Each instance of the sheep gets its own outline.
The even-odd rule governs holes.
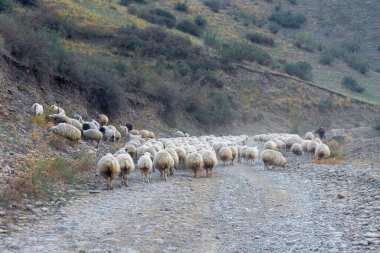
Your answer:
[[[149,131],[148,134],[148,138],[153,139],[155,138],[155,136],[154,132]]]
[[[311,140],[315,137],[314,136],[312,132],[307,132],[305,135],[305,139],[307,140]]]
[[[229,146],[229,148],[231,151],[232,155],[232,159],[231,162],[232,160],[232,164],[233,166],[233,161],[234,161],[236,157],[237,159],[238,153],[238,148],[235,146]]]
[[[210,150],[205,150],[207,151],[202,152],[201,157],[202,155],[203,163],[203,167],[206,171],[206,177],[211,177],[212,175],[213,170],[217,165],[217,158],[215,152]]]
[[[245,159],[246,161],[246,151],[248,147],[246,146],[244,146],[240,148],[239,157],[240,162],[244,162]]]
[[[181,131],[176,131],[174,135],[176,137],[185,137],[185,134]]]
[[[195,179],[196,178],[198,178],[200,174],[200,172],[203,166],[203,159],[201,155],[199,153],[195,152],[187,155],[186,158],[185,163],[187,168],[193,170]]]
[[[139,135],[139,131],[134,129],[130,130],[129,129],[129,133],[132,135]]]
[[[173,175],[174,173],[174,172],[178,166],[179,162],[179,158],[174,148],[166,148],[168,149],[164,149],[172,156],[174,163],[174,165],[169,172],[169,175]]]
[[[265,168],[268,168],[268,166],[280,167],[285,168],[286,161],[282,154],[282,153],[273,150],[267,149],[262,152],[261,157],[262,160]]]
[[[310,140],[303,140],[301,144],[303,152],[308,152],[307,148],[308,144],[312,141]]]
[[[100,124],[99,122],[93,119],[91,122],[92,124],[96,125],[97,129],[99,129],[101,125]]]
[[[38,116],[43,114],[43,107],[42,105],[38,103],[34,103],[31,108],[32,111],[35,116]]]
[[[81,131],[79,130],[75,127],[69,124],[63,123],[59,123],[59,124],[50,128],[50,132],[51,131],[55,134],[63,137],[72,141],[79,141],[81,138]]]
[[[110,126],[106,126],[111,130],[114,131],[115,135],[115,141],[117,141],[121,139],[121,133],[117,130],[115,126],[111,125],[108,125]]]
[[[125,126],[119,126],[119,131],[118,129],[119,133],[120,131],[121,137],[126,137],[128,134],[128,128]]]
[[[149,132],[146,130],[141,130],[140,132],[140,136],[145,139],[149,138],[148,137]]]
[[[291,148],[291,152],[296,155],[301,156],[304,154],[301,144],[297,143],[294,143]]]
[[[48,115],[45,117],[48,121],[49,120],[53,121],[55,125],[59,124],[60,123],[66,123],[71,125],[72,124],[72,120],[64,115],[58,114],[51,114],[53,115]]]
[[[89,140],[93,140],[97,142],[97,146],[95,147],[98,147],[101,140],[102,138],[103,140],[103,135],[99,130],[95,129],[90,129],[86,130],[83,130],[82,133],[84,139]]]
[[[156,155],[153,160],[154,168],[159,170],[160,172],[160,177],[161,179],[166,181],[167,179],[168,174],[170,170],[174,165],[174,162],[172,156],[166,151],[164,150],[160,150]]]
[[[109,121],[109,118],[104,114],[99,114],[98,117],[99,121],[98,121],[100,125],[107,125]]]
[[[152,146],[150,146],[146,148],[145,151],[146,152],[150,153],[153,158],[157,152],[155,148]]]
[[[278,139],[273,139],[272,141],[276,144],[277,148],[278,148],[282,149],[286,147],[286,144],[282,141]]]
[[[133,158],[135,158],[137,153],[136,147],[132,145],[130,145],[128,144],[124,146],[124,150]]]
[[[302,142],[301,138],[300,138],[296,136],[292,136],[294,137],[290,137],[285,140],[286,147],[290,149],[294,143],[300,143]]]
[[[330,150],[328,146],[326,144],[320,143],[320,145],[319,143],[315,149],[315,156],[316,156],[318,160],[323,159],[325,159],[329,157],[330,155]]]
[[[77,129],[81,131],[83,130],[83,126],[81,122],[76,119],[72,118],[70,119],[71,121],[71,125],[72,125],[77,128]]]
[[[131,157],[128,153],[124,153],[126,154],[120,154],[116,156],[120,166],[120,175],[122,178],[122,184],[124,184],[127,188],[128,186],[128,176],[134,171],[135,167],[134,163]]]
[[[184,148],[178,147],[176,148],[175,149],[175,150],[178,156],[179,162],[179,164],[184,165],[186,157],[186,150]]]
[[[253,164],[254,160],[258,157],[258,148],[256,147],[247,147],[246,150],[245,155],[247,162],[250,162],[248,163]]]
[[[219,151],[219,156],[220,158],[223,162],[224,166],[231,161],[232,161],[232,154],[231,150],[227,147],[222,147]]]
[[[120,171],[120,166],[118,161],[112,154],[108,153],[106,155],[101,158],[98,162],[97,167],[98,172],[101,176],[107,180],[107,185],[109,190],[113,189],[112,188],[113,180],[119,175]]]
[[[99,131],[103,133],[104,139],[107,140],[114,142],[116,141],[116,135],[114,131],[105,126],[101,126],[99,129]]]
[[[83,122],[82,125],[82,129],[84,130],[93,129],[98,130],[99,128],[97,125],[92,122]]]
[[[134,125],[131,123],[126,123],[126,125],[125,125],[128,129],[128,131],[130,131],[134,129]]]
[[[310,141],[307,145],[307,151],[311,153],[314,153],[316,148],[318,144],[318,142],[314,141]]]
[[[57,114],[61,115],[65,115],[65,111],[60,107],[59,107],[56,105],[52,105],[50,108],[51,110]]]
[[[81,122],[82,124],[83,120],[82,116],[76,113],[74,113],[72,117],[73,118]]]
[[[145,154],[138,159],[137,166],[141,173],[143,180],[144,183],[149,183],[151,179],[151,174],[153,166],[152,157],[150,153],[148,152],[145,153]]]
[[[273,141],[268,141],[264,143],[264,147],[265,151],[267,149],[276,150],[277,148],[277,146],[275,142]]]

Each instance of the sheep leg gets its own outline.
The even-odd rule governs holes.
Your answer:
[[[112,182],[110,176],[109,178],[108,176],[107,181],[108,190],[111,190],[112,188]]]
[[[127,188],[128,186],[128,175],[124,175],[124,184]]]

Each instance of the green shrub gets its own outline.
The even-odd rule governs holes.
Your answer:
[[[227,98],[221,93],[217,92],[211,92],[210,97],[211,98],[213,102],[213,106],[211,108],[211,112],[213,116],[217,122],[224,123],[230,121],[233,115],[232,114],[232,110],[231,105]]]
[[[358,84],[356,80],[354,78],[347,76],[345,76],[342,81],[342,85],[346,88],[354,92],[361,93],[365,91],[365,88],[364,88]]]
[[[139,9],[135,7],[131,8],[129,6],[128,10],[130,14],[136,15],[141,18],[151,23],[155,24],[164,25],[170,28],[174,27],[176,23],[176,19],[174,15],[167,11],[159,8],[151,9],[147,9],[143,8]]]
[[[177,2],[174,8],[175,10],[183,12],[187,12],[188,11],[188,7],[186,3],[183,3]]]
[[[219,46],[220,44],[219,38],[217,36],[214,32],[207,32],[203,34],[203,39],[205,44],[215,48]]]
[[[321,54],[319,62],[320,63],[324,65],[331,65],[334,59],[333,55],[328,53],[329,52],[325,51]]]
[[[249,42],[235,41],[225,43],[218,48],[219,54],[221,57],[223,62],[241,61],[242,60],[255,61],[262,65],[269,65],[272,61],[270,55],[266,52],[258,47],[248,43]]]
[[[274,39],[266,35],[258,33],[248,33],[246,36],[246,38],[252,42],[259,44],[261,44],[269,46],[274,46]]]
[[[361,44],[356,41],[346,40],[348,41],[343,42],[342,44],[342,48],[346,50],[347,52],[352,53],[357,53],[359,52],[361,48]]]
[[[295,14],[290,11],[284,11],[280,9],[278,10],[273,12],[269,18],[270,21],[275,22],[282,26],[282,27],[289,28],[299,28],[305,23],[307,19],[304,15],[297,13],[295,13]]]
[[[140,3],[142,4],[146,3],[146,0],[120,0],[120,5],[127,6],[132,3]]]
[[[319,102],[318,107],[319,112],[323,113],[329,110],[333,107],[333,100],[332,96],[328,96],[328,97],[324,99]]]
[[[298,61],[300,62],[286,64],[284,69],[287,74],[298,77],[301,79],[306,80],[308,81],[312,79],[312,72],[311,74],[312,67],[310,64],[304,61]]]
[[[194,23],[190,21],[186,20],[182,20],[177,24],[176,28],[181,31],[192,35],[200,37],[199,36],[201,35],[201,31],[199,26],[198,26]]]
[[[273,22],[269,22],[269,23],[268,27],[271,33],[276,34],[279,32],[280,28],[280,27],[277,23]]]
[[[374,123],[373,127],[375,130],[380,132],[380,120],[376,120]]]
[[[313,51],[321,48],[322,47],[320,42],[318,41],[309,34],[308,33],[304,33],[300,35],[299,35],[296,40],[295,42],[295,46],[301,49],[309,52],[313,52]]]
[[[0,12],[10,10],[12,6],[12,1],[10,0],[0,0]]]
[[[211,10],[215,12],[219,12],[220,9],[224,9],[229,3],[229,0],[205,0],[203,1],[204,5],[208,6]]]
[[[356,70],[362,74],[366,74],[369,70],[369,64],[367,60],[367,59],[360,55],[356,54],[346,54],[344,57],[345,62],[347,63],[349,67]]]
[[[199,15],[197,15],[194,19],[195,24],[198,26],[202,28],[206,26],[207,25],[207,21],[203,16]]]
[[[380,51],[380,46],[378,46],[377,49],[377,51]]]

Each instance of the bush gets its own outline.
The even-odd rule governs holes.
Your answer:
[[[207,25],[207,21],[203,16],[199,15],[197,15],[194,20],[195,24],[200,27],[202,28],[206,26]]]
[[[376,120],[373,126],[373,127],[375,130],[380,132],[380,120]]]
[[[351,41],[349,40],[342,43],[342,48],[346,50],[347,52],[352,53],[357,53],[359,52],[361,48],[361,44],[360,44],[356,41]]]
[[[297,0],[288,0],[289,3],[293,5],[297,5]]]
[[[175,9],[175,10],[183,12],[187,12],[188,10],[188,5],[187,7],[186,3],[182,3],[178,2],[177,4],[176,2]]]
[[[37,6],[39,0],[16,0],[23,5],[28,6]]]
[[[334,56],[328,52],[323,52],[320,57],[319,63],[323,64],[324,65],[331,65],[334,59]]]
[[[181,31],[198,37],[201,35],[201,31],[199,27],[194,23],[190,21],[186,20],[182,20],[177,24],[176,28]]]
[[[317,49],[321,49],[321,47],[322,47],[320,42],[316,41],[317,40],[310,35],[310,34],[305,33],[298,36],[295,42],[295,46],[303,50],[310,52],[312,52]]]
[[[274,46],[274,39],[266,35],[258,33],[248,33],[246,36],[246,38],[252,42],[259,44],[267,45],[270,46]]]
[[[10,0],[0,0],[0,12],[10,10],[12,6],[12,1]]]
[[[120,0],[120,5],[127,6],[132,3],[134,2],[137,3],[146,3],[146,1],[144,0]]]
[[[233,115],[232,114],[232,110],[231,105],[227,98],[222,94],[218,92],[211,92],[210,97],[211,98],[213,102],[213,106],[211,108],[211,113],[217,122],[224,123],[230,121]]]
[[[344,57],[344,59],[348,65],[350,67],[358,71],[362,74],[366,74],[369,70],[369,64],[367,60],[364,57],[357,54],[346,54]]]
[[[342,85],[346,88],[354,92],[361,93],[365,91],[365,88],[364,88],[358,84],[356,80],[354,78],[346,76],[347,77],[344,77],[342,81]]]
[[[378,46],[377,49],[377,51],[380,51],[380,46]]]
[[[269,20],[277,23],[283,27],[288,28],[299,28],[306,22],[307,18],[303,15],[298,13],[294,14],[290,11],[284,11],[280,9],[279,10],[275,10],[269,18]]]
[[[269,23],[268,27],[271,33],[273,34],[277,34],[279,32],[280,28],[280,27],[277,23],[273,22],[269,22]]]
[[[203,1],[204,5],[208,6],[211,10],[215,12],[219,12],[220,9],[224,9],[229,3],[229,0],[205,0]]]
[[[319,112],[323,113],[329,110],[333,107],[333,100],[332,96],[329,96],[323,100],[320,101],[318,105],[318,108]]]
[[[290,75],[298,77],[301,79],[308,81],[310,81],[312,78],[312,72],[311,74],[312,66],[308,63],[303,61],[299,61],[299,62],[287,64],[285,66],[285,72]]]
[[[151,9],[148,10],[146,9],[129,8],[128,10],[131,14],[136,15],[141,18],[151,23],[156,24],[164,25],[170,28],[174,27],[176,23],[176,19],[174,15],[169,12],[159,8]]]

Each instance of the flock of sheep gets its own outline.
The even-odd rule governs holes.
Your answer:
[[[206,177],[211,177],[214,169],[220,160],[226,166],[236,161],[252,164],[259,156],[259,148],[247,146],[248,135],[236,136],[190,136],[180,131],[176,131],[173,138],[155,138],[155,134],[151,131],[134,129],[132,124],[127,124],[118,128],[108,124],[108,116],[100,114],[98,120],[86,121],[78,114],[74,114],[72,118],[67,117],[63,109],[55,105],[50,108],[54,113],[45,117],[56,125],[49,130],[57,135],[73,141],[78,141],[82,139],[96,141],[98,145],[101,140],[110,141],[118,141],[123,140],[127,141],[124,147],[112,154],[108,153],[99,160],[97,164],[98,173],[106,179],[108,189],[112,189],[114,179],[119,176],[122,178],[122,184],[128,187],[128,176],[137,168],[141,173],[144,184],[151,181],[151,173],[158,169],[162,180],[167,180],[167,176],[173,176],[177,169],[184,168],[192,170],[195,178],[200,177],[200,173],[204,168]],[[314,137],[313,133],[307,132],[303,140],[298,134],[263,134],[252,136],[255,141],[264,143],[262,152],[260,156],[265,168],[272,167],[285,167],[286,160],[279,150],[290,149],[293,154],[300,156],[306,153],[314,154],[318,160],[329,157],[331,151],[318,137]],[[32,111],[35,116],[43,115],[43,106],[35,103],[32,107]]]

